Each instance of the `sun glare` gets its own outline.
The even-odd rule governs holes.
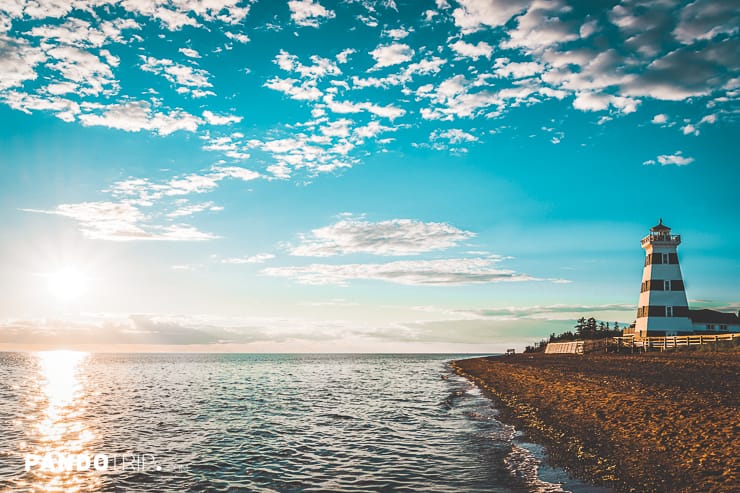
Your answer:
[[[47,282],[50,293],[57,299],[61,301],[71,301],[77,299],[85,293],[89,279],[83,274],[74,268],[65,268],[51,273],[47,275]]]

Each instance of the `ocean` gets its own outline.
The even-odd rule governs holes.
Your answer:
[[[0,491],[103,491],[366,492],[390,491],[425,492],[596,492],[607,491],[569,478],[564,471],[543,464],[543,448],[525,441],[515,429],[496,420],[497,410],[477,388],[448,369],[447,362],[468,355],[284,354],[93,354],[65,351],[32,353],[0,353]]]

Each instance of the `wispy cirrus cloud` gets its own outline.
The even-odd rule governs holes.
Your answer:
[[[24,211],[41,213],[66,217],[77,221],[83,235],[91,239],[113,241],[128,241],[145,240],[168,241],[200,241],[218,238],[215,234],[200,231],[191,225],[183,224],[155,225],[146,223],[147,217],[139,208],[131,204],[108,202],[84,202],[72,204],[62,204],[50,210],[20,209]]]
[[[275,258],[275,254],[265,253],[261,253],[255,255],[243,257],[232,257],[221,259],[220,263],[231,264],[261,264]]]
[[[61,204],[51,209],[37,209],[25,208],[21,211],[60,216],[77,221],[82,234],[91,239],[113,241],[155,240],[160,241],[200,241],[216,239],[218,235],[200,230],[193,225],[173,222],[205,211],[218,212],[224,209],[211,200],[192,204],[185,196],[210,192],[216,189],[222,180],[231,179],[250,181],[259,178],[261,174],[245,168],[233,166],[213,166],[210,170],[200,173],[192,173],[157,182],[144,178],[131,178],[113,183],[105,192],[111,195],[112,200]]]

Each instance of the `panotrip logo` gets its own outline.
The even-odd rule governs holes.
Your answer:
[[[57,473],[74,471],[79,472],[94,470],[99,472],[114,471],[161,471],[162,467],[158,464],[153,454],[108,454],[104,453],[90,454],[86,453],[74,454],[68,454],[56,452],[51,452],[43,455],[29,453],[25,455],[25,471],[37,470],[42,472]]]

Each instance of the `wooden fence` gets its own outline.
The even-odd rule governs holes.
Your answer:
[[[598,340],[582,340],[566,342],[552,343],[548,343],[545,349],[545,354],[583,354],[598,351],[606,351],[611,342],[607,339],[602,339]]]
[[[727,333],[723,334],[711,334],[674,336],[654,337],[649,337],[638,339],[633,336],[614,337],[615,341],[619,346],[624,347],[646,350],[666,350],[681,347],[698,346],[710,344],[717,344],[721,341],[734,341],[735,338],[740,338],[740,333]]]
[[[625,349],[634,349],[646,351],[651,350],[659,350],[663,351],[683,347],[717,344],[722,341],[732,341],[736,338],[740,339],[740,333],[726,333],[722,334],[713,334],[653,337],[638,339],[631,335],[597,340],[581,340],[565,342],[548,343],[545,349],[545,354],[583,354],[591,352]]]

